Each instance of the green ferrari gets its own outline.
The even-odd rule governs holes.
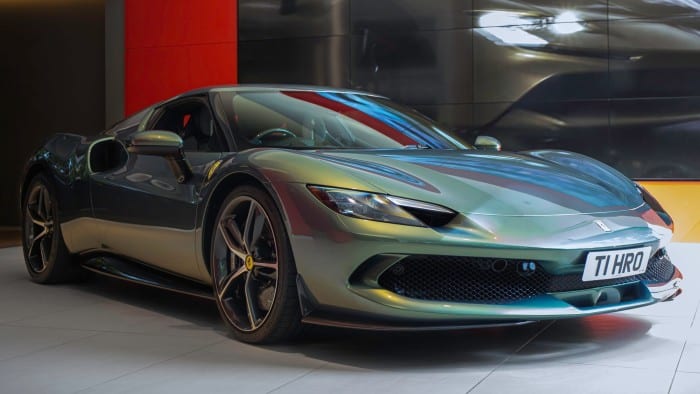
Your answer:
[[[540,320],[577,317],[641,307],[679,296],[682,276],[665,251],[673,231],[673,220],[646,190],[607,165],[580,154],[553,150],[504,152],[496,139],[480,135],[472,146],[419,113],[374,94],[332,88],[242,85],[194,90],[152,106],[91,137],[57,133],[28,161],[21,190],[24,254],[30,279],[43,284],[83,279],[90,272],[212,299],[237,340],[264,344],[293,338],[308,324],[379,330],[429,330],[519,324]]]

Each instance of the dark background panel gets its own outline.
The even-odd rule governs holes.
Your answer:
[[[124,4],[122,0],[105,0],[105,117],[105,125],[108,126],[117,122],[124,117],[125,101],[124,99],[125,81],[124,71],[125,67],[125,47],[124,36],[125,32],[124,19]]]
[[[350,9],[351,31],[356,34],[361,34],[366,30],[394,33],[399,32],[412,32],[428,30],[440,30],[468,28],[472,26],[472,0],[443,0],[437,1],[415,0],[352,0]]]
[[[3,142],[3,151],[0,157],[0,177],[2,184],[0,191],[0,225],[14,225],[18,223],[18,191],[22,168],[32,151],[39,147],[42,141],[58,131],[93,134],[103,129],[105,121],[105,65],[104,0],[68,0],[59,2],[46,0],[26,2],[0,2],[0,42],[3,52],[0,68],[0,84],[4,93],[0,96],[0,130]]]
[[[366,31],[364,35],[352,37],[352,54],[351,83],[352,87],[374,92],[398,99],[406,104],[449,104],[470,103],[472,99],[472,30],[468,29],[399,33]]]
[[[614,98],[700,96],[700,35],[700,16],[663,20],[619,20],[610,22],[611,84],[611,93]]]
[[[320,37],[344,35],[349,32],[348,17],[350,0],[239,0],[239,39],[243,41],[281,38],[286,39],[304,37]]]
[[[238,54],[239,64],[239,71],[238,78],[240,83],[256,83],[307,84],[338,87],[347,86],[349,78],[349,37],[341,36],[331,37],[278,39],[270,40],[240,42]]]
[[[610,19],[651,18],[659,19],[672,18],[680,16],[692,16],[700,13],[700,2],[696,0],[609,0],[609,13]]]
[[[529,95],[529,100],[580,100],[607,97],[608,44],[607,39],[607,23],[590,22],[582,26],[582,30],[562,35],[551,29],[559,24],[540,26],[534,29],[530,26],[520,26],[485,28],[474,29],[474,103],[517,101]],[[546,82],[549,78],[556,78],[556,83]],[[523,44],[529,40],[532,44]]]
[[[515,103],[511,102],[502,102],[498,103],[478,103],[474,104],[474,125],[478,134],[484,134],[480,131],[487,125],[495,121],[511,107]]]
[[[700,145],[700,97],[688,98],[651,98],[635,100],[612,100],[611,105],[611,145],[617,148],[613,165],[624,173],[632,177],[642,179],[700,179],[700,155],[697,150]]]
[[[610,103],[606,100],[594,100],[591,101],[541,102],[525,102],[486,104],[475,104],[475,113],[480,122],[478,126],[479,134],[493,136],[501,140],[504,149],[516,151],[534,149],[562,149],[586,154],[608,163],[613,163],[614,149],[610,136],[608,116]]]
[[[439,105],[413,105],[414,108],[423,114],[433,119],[440,119],[439,123],[447,130],[454,130],[465,139],[466,142],[473,143],[475,138],[469,133],[474,127],[474,104],[441,104]]]

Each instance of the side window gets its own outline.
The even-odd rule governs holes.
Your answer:
[[[173,132],[179,135],[183,140],[185,151],[204,152],[217,152],[226,151],[226,144],[212,116],[209,108],[205,103],[200,100],[189,100],[170,104],[162,109],[157,121],[151,128],[155,130],[164,130]]]

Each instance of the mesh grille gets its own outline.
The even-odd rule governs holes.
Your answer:
[[[674,273],[674,267],[665,251],[655,254],[649,261],[646,272],[640,275],[606,280],[582,282],[581,278],[581,274],[561,275],[552,276],[548,288],[548,292],[558,292],[569,291],[628,283],[636,281],[642,281],[646,283],[655,283],[668,281]]]
[[[650,259],[646,273],[641,275],[609,280],[585,282],[581,281],[581,274],[561,275],[552,275],[546,272],[538,262],[521,260],[447,256],[418,255],[406,257],[384,272],[379,279],[379,285],[391,291],[410,298],[426,300],[480,303],[499,303],[519,301],[550,292],[569,291],[641,281],[652,283],[667,281],[671,278],[674,268],[664,251],[661,251]]]

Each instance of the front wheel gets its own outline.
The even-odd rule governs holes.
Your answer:
[[[211,269],[216,301],[221,315],[237,339],[251,343],[270,343],[289,339],[298,334],[301,326],[301,317],[296,286],[296,271],[290,245],[280,213],[271,197],[264,190],[251,186],[241,186],[233,191],[224,202],[214,223],[216,227],[212,241]]]

